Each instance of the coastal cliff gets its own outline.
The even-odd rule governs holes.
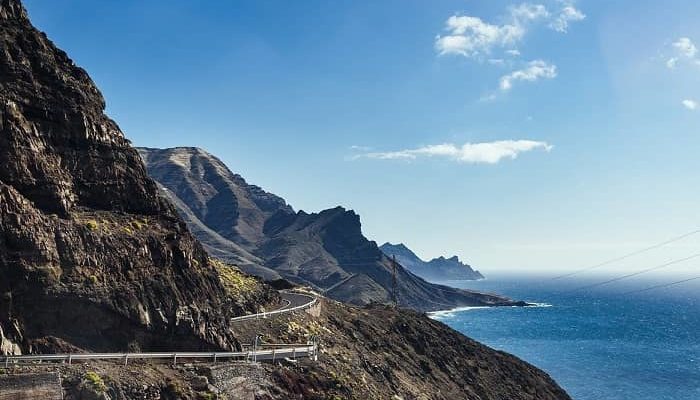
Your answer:
[[[457,256],[446,258],[442,256],[438,257],[426,262],[420,258],[411,250],[402,243],[395,245],[390,243],[386,243],[379,247],[385,255],[391,257],[395,257],[398,262],[413,273],[429,281],[436,282],[454,280],[475,280],[484,279],[484,277],[480,272],[475,270],[469,265],[462,263]]]
[[[239,175],[234,173],[218,158],[202,149],[190,147],[179,147],[167,149],[139,148],[150,175],[160,184],[163,194],[171,200],[196,236],[213,256],[240,266],[245,271],[268,280],[283,278],[297,284],[309,286],[331,298],[355,305],[392,302],[393,268],[392,261],[378,246],[363,235],[360,216],[353,211],[338,207],[316,213],[296,212],[280,197],[247,182]],[[458,289],[428,282],[400,262],[396,267],[397,300],[401,306],[423,311],[442,310],[462,306],[523,305],[500,296]],[[431,270],[449,271],[447,266],[431,265]]]
[[[260,311],[279,304],[279,294],[264,283],[218,261],[213,261],[168,200],[160,196],[157,184],[148,177],[140,157],[115,123],[104,114],[104,99],[88,75],[31,24],[19,0],[0,0],[0,303],[0,354],[165,351],[236,349],[259,334],[266,343],[299,343],[319,336],[322,350],[319,359],[277,364],[229,363],[177,365],[101,362],[63,364],[1,365],[0,398],[8,383],[49,382],[41,388],[44,398],[85,399],[369,399],[450,399],[569,400],[568,396],[547,374],[510,355],[490,349],[417,312],[380,306],[358,308],[323,298],[312,313],[287,313],[274,318],[251,320],[244,324],[231,323],[230,317]],[[338,209],[321,216],[306,216],[308,224],[291,223],[271,217],[262,227],[263,233],[296,231],[324,219],[338,220],[326,227],[353,227],[354,231],[330,228],[317,234],[335,239],[326,243],[329,254],[340,255],[347,245],[334,248],[328,244],[356,238],[354,245],[378,253],[377,247],[356,234],[360,219],[352,212]],[[259,226],[251,222],[247,233],[252,242]]]

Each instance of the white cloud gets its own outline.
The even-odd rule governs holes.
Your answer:
[[[671,58],[666,61],[666,66],[670,69],[671,69],[675,68],[678,61],[678,59],[674,57]]]
[[[552,14],[543,4],[522,3],[516,6],[511,6],[501,25],[489,23],[476,16],[454,14],[449,17],[445,24],[445,30],[448,34],[435,36],[435,48],[439,55],[453,54],[468,57],[475,57],[489,53],[496,48],[504,48],[510,55],[520,55],[517,50],[509,49],[523,38],[531,26],[539,21],[549,22],[549,27],[559,32],[567,32],[570,22],[583,20],[586,16],[573,5],[573,0],[560,0],[564,7]]]
[[[354,158],[368,158],[384,160],[413,160],[422,157],[435,157],[444,158],[461,163],[481,164],[495,164],[504,159],[515,159],[521,153],[539,149],[549,152],[554,147],[546,142],[527,140],[503,140],[499,141],[478,143],[466,143],[461,146],[449,143],[425,146],[420,148],[388,152],[376,152],[359,155]]]
[[[700,60],[697,58],[698,54],[698,49],[691,39],[687,37],[681,37],[671,45],[675,53],[675,55],[666,61],[666,65],[669,69],[673,69],[678,65],[679,61],[687,60],[697,65],[700,65]]]
[[[479,17],[453,15],[446,21],[446,29],[450,33],[445,36],[437,36],[435,44],[436,49],[440,55],[451,54],[457,54],[469,57],[490,53],[491,49],[496,46],[503,47],[514,43],[521,39],[525,32],[523,28],[512,24],[507,24],[499,26],[490,24],[483,21]]]
[[[502,91],[507,91],[511,89],[515,81],[526,81],[533,82],[542,79],[551,79],[557,77],[557,67],[542,60],[536,60],[529,62],[525,68],[511,72],[511,73],[501,77],[499,86]]]
[[[558,32],[564,33],[568,31],[569,25],[572,22],[580,21],[585,19],[586,15],[578,9],[574,7],[574,5],[568,2],[561,10],[550,23],[550,28]]]
[[[355,145],[351,145],[353,146],[350,146],[350,149],[354,151],[369,151],[373,149],[371,147]]]
[[[502,67],[519,68],[500,78],[500,91],[505,92],[510,90],[516,81],[536,81],[540,79],[551,79],[557,77],[557,66],[538,60],[527,63],[513,58],[522,55],[517,47],[530,29],[536,26],[548,26],[553,30],[563,33],[567,32],[571,23],[585,19],[586,15],[574,6],[576,0],[551,0],[556,6],[549,9],[543,4],[525,2],[509,7],[500,24],[489,23],[476,16],[454,14],[445,23],[445,34],[435,36],[435,51],[440,55],[459,55],[469,58],[474,58],[482,62]],[[497,96],[493,92],[479,101],[492,100]]]
[[[536,20],[542,18],[546,18],[550,16],[549,12],[544,5],[538,4],[523,3],[517,6],[512,6],[510,9],[510,13],[514,21],[520,22],[524,22]]]
[[[690,38],[686,37],[682,37],[673,43],[673,47],[682,55],[686,57],[691,59],[695,57],[697,53],[697,48]]]
[[[689,110],[696,110],[698,107],[698,103],[695,101],[690,99],[686,99],[682,101],[683,106]]]

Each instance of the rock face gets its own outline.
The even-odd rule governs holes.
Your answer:
[[[168,149],[139,148],[150,175],[163,187],[163,193],[170,198],[193,232],[205,245],[211,254],[224,260],[238,265],[247,272],[261,276],[269,280],[281,277],[296,283],[311,286],[332,298],[354,304],[363,305],[373,302],[387,303],[392,301],[392,279],[393,267],[391,261],[378,247],[376,243],[368,240],[362,235],[360,218],[357,214],[340,207],[310,214],[300,211],[295,213],[283,199],[246,182],[227,168],[219,159],[201,149],[184,147]],[[501,297],[466,291],[429,283],[397,264],[397,295],[400,305],[424,311],[472,305],[504,305],[513,303]]]
[[[156,184],[149,178],[138,154],[113,121],[104,114],[105,100],[85,71],[77,66],[42,33],[32,26],[19,0],[0,0],[0,172],[0,337],[3,353],[32,352],[40,347],[39,343],[65,343],[86,349],[233,348],[237,342],[226,328],[228,315],[244,312],[264,303],[272,295],[262,288],[245,299],[230,298],[202,247],[191,235],[173,207],[159,195]]]
[[[401,243],[396,245],[390,243],[386,243],[379,247],[385,255],[392,257],[396,257],[397,262],[413,273],[429,281],[436,282],[454,280],[475,280],[484,279],[483,275],[478,271],[472,269],[472,267],[461,262],[456,255],[450,258],[440,257],[433,259],[427,262],[418,257],[414,252]]]

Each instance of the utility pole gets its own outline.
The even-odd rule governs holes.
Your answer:
[[[395,255],[393,255],[392,258],[392,295],[393,307],[396,308],[398,307],[397,288],[397,265]]]

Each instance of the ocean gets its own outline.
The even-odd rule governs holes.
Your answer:
[[[700,400],[700,285],[698,281],[646,292],[628,293],[632,290],[673,281],[672,277],[621,282],[588,290],[571,290],[606,278],[602,277],[586,280],[570,279],[556,280],[546,277],[496,278],[481,281],[443,282],[453,286],[502,294],[516,299],[539,303],[538,307],[475,308],[432,313],[432,317],[493,348],[513,354],[549,373],[576,400]]]

